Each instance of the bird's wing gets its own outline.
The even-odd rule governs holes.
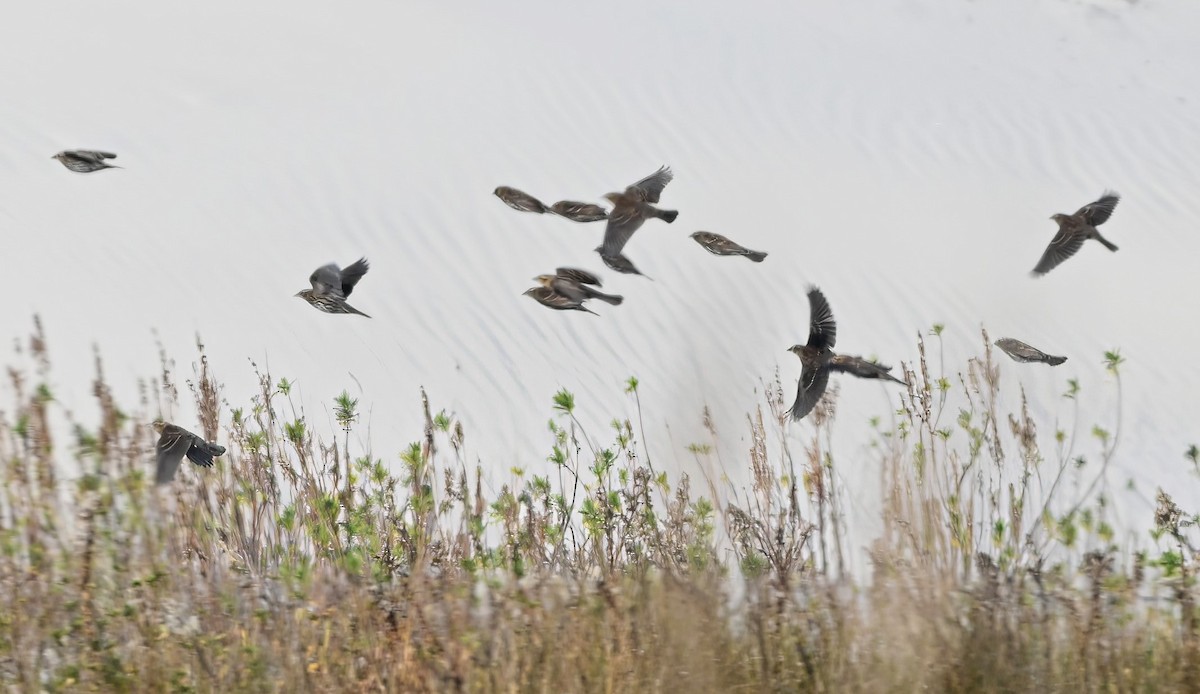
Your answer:
[[[1106,222],[1111,216],[1120,199],[1119,195],[1115,192],[1105,191],[1099,199],[1081,208],[1076,212],[1076,216],[1082,216],[1088,224],[1094,227]]]
[[[587,271],[575,268],[567,268],[557,268],[555,272],[558,277],[571,280],[583,284],[588,284],[598,286],[602,286],[600,279],[595,275]]]
[[[601,255],[618,256],[631,237],[645,222],[645,216],[633,205],[616,206],[610,213],[606,226]]]
[[[315,295],[340,298],[344,298],[343,289],[342,273],[337,265],[332,262],[315,270],[309,278]]]
[[[189,432],[175,425],[167,424],[162,431],[156,447],[156,484],[164,484],[172,481],[182,460],[192,443],[194,436]]]
[[[673,179],[673,174],[669,167],[663,166],[656,172],[627,187],[625,193],[648,203],[657,203],[665,186]]]
[[[1084,242],[1086,237],[1081,234],[1073,234],[1064,229],[1060,228],[1045,250],[1043,255],[1032,273],[1039,275],[1044,275],[1077,252]]]
[[[225,452],[225,448],[219,445],[210,443],[196,437],[194,437],[191,444],[186,453],[187,458],[194,464],[201,467],[213,467],[214,463],[213,456],[220,456]]]
[[[114,159],[118,156],[114,153],[107,152],[101,151],[89,151],[88,153],[93,156],[97,158],[97,160],[104,159]]]
[[[810,287],[807,294],[810,305],[810,326],[807,346],[822,351],[834,348],[836,341],[836,324],[829,303],[821,291],[815,287]]]
[[[341,271],[341,290],[344,297],[349,297],[358,282],[369,269],[368,261],[364,258],[361,258]]]
[[[608,256],[604,255],[601,248],[595,249],[601,253],[601,258],[604,264],[609,268],[617,272],[625,274],[636,274],[645,277],[627,257],[621,254],[614,256]]]
[[[801,377],[799,381],[797,397],[789,412],[793,420],[799,420],[808,414],[820,400],[826,389],[828,382],[830,370],[824,367],[812,368],[806,365],[802,370]]]

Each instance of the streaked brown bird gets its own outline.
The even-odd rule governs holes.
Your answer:
[[[540,201],[532,196],[524,192],[517,189],[505,186],[501,186],[494,189],[494,194],[508,206],[519,211],[541,214],[546,212],[550,209]]]
[[[613,209],[609,212],[608,221],[602,246],[602,255],[612,257],[618,256],[633,234],[650,218],[657,218],[671,224],[678,216],[678,211],[658,209],[654,204],[659,202],[662,191],[674,177],[669,167],[663,166],[656,172],[629,186],[622,192],[609,193],[604,196],[613,204]]]
[[[572,221],[584,223],[599,221],[607,219],[608,213],[603,207],[594,204],[565,200],[554,203],[550,209],[557,214]]]
[[[114,153],[92,150],[64,150],[52,156],[52,159],[56,159],[71,171],[82,173],[88,173],[108,168],[123,168],[116,165],[107,163],[105,159],[113,159],[118,156]]]
[[[603,263],[610,269],[616,272],[624,274],[634,274],[653,280],[650,277],[640,272],[628,257],[622,254],[618,254],[614,256],[604,255],[602,246],[594,249],[600,256]]]
[[[903,384],[907,383],[890,375],[889,367],[854,356],[838,355],[833,352],[836,341],[836,324],[829,303],[821,291],[814,286],[810,286],[807,294],[810,306],[810,327],[808,340],[805,345],[795,345],[788,349],[800,358],[802,367],[796,400],[789,412],[793,420],[799,420],[809,413],[820,400],[826,389],[831,371],[845,372],[859,377],[894,381]]]
[[[699,245],[712,254],[720,256],[744,256],[757,263],[762,262],[768,253],[750,250],[717,233],[702,231],[697,231],[690,235]]]
[[[540,303],[550,308],[557,310],[577,310],[586,312],[595,315],[599,315],[582,305],[582,302],[573,300],[544,286],[538,286],[526,290],[523,295],[532,297]]]
[[[1048,354],[1021,341],[1011,338],[999,338],[994,344],[1016,361],[1023,363],[1041,362],[1054,366],[1062,364],[1068,359],[1064,356],[1057,356]]]
[[[349,305],[346,300],[358,282],[369,269],[369,264],[364,257],[344,269],[340,269],[336,264],[330,263],[315,270],[310,277],[312,288],[300,291],[294,296],[302,298],[321,311],[334,314],[355,314],[370,318],[370,316]]]
[[[598,299],[612,305],[620,305],[623,301],[623,297],[604,293],[592,288],[602,286],[600,279],[595,275],[589,272],[574,268],[557,268],[554,274],[543,274],[533,278],[543,286],[552,291],[580,304],[584,301],[590,299]]]
[[[1082,207],[1072,215],[1058,214],[1052,215],[1051,219],[1057,222],[1059,229],[1031,274],[1035,277],[1044,275],[1075,254],[1087,239],[1095,239],[1111,251],[1116,252],[1119,248],[1103,237],[1096,228],[1108,220],[1112,214],[1120,199],[1119,193],[1106,190],[1098,200]]]
[[[166,484],[173,480],[185,455],[194,465],[207,468],[214,467],[214,458],[223,455],[226,450],[223,446],[209,442],[179,426],[165,422],[160,419],[150,425],[160,434],[156,447],[156,484]]]

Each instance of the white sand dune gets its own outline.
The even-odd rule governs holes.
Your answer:
[[[376,455],[389,459],[420,430],[418,387],[466,423],[468,449],[499,481],[513,465],[539,470],[548,451],[550,396],[561,386],[576,392],[583,421],[602,438],[612,416],[633,411],[622,383],[640,377],[649,446],[659,465],[692,470],[685,444],[705,439],[700,408],[710,405],[730,462],[745,458],[746,414],[761,401],[759,385],[779,367],[791,396],[800,363],[784,350],[806,336],[808,282],[823,287],[839,321],[839,348],[894,363],[916,360],[915,335],[943,322],[946,364],[957,368],[980,350],[979,326],[1071,358],[1059,369],[1002,362],[1010,409],[1017,407],[1014,378],[1025,385],[1049,452],[1055,419],[1070,426],[1067,378],[1083,384],[1081,429],[1115,426],[1115,387],[1100,362],[1105,349],[1124,354],[1123,432],[1112,483],[1133,479],[1144,497],[1164,485],[1190,509],[1200,505],[1200,484],[1185,468],[1182,451],[1200,438],[1200,370],[1194,364],[1200,290],[1193,271],[1200,249],[1196,162],[1200,160],[1200,5],[1182,0],[1079,2],[1052,0],[886,0],[756,4],[607,2],[433,3],[214,0],[201,4],[66,1],[12,7],[0,30],[0,216],[10,282],[0,313],[6,340],[24,336],[35,311],[49,329],[60,399],[87,417],[92,343],[100,345],[119,398],[136,398],[135,380],[158,372],[152,328],[177,359],[191,359],[199,332],[235,406],[252,393],[249,357],[296,381],[310,417],[323,424],[333,395],[360,382]],[[596,201],[663,165],[677,172],[662,205],[682,212],[673,226],[652,220],[634,237],[626,252],[652,280],[607,272],[593,252],[604,226],[513,212],[490,194],[497,185],[513,185],[542,198]],[[1113,255],[1094,242],[1044,279],[1027,277],[1056,228],[1048,217],[1092,201],[1107,187],[1124,197],[1104,232],[1121,250]],[[844,377],[836,448],[849,481],[875,478],[865,422],[896,408],[899,390]],[[520,295],[534,275],[563,264],[595,269],[626,304],[595,307],[602,317],[549,311]],[[375,319],[320,314],[293,296],[320,263],[349,263],[364,254],[373,266],[350,301]],[[71,146],[113,150],[124,169],[76,176],[49,157]],[[686,235],[703,228],[771,254],[763,264],[707,255]],[[1126,513],[1148,512],[1135,497]]]

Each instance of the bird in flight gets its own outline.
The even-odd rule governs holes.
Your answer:
[[[1072,215],[1058,214],[1052,215],[1051,219],[1057,222],[1059,229],[1051,241],[1031,274],[1035,277],[1044,275],[1075,254],[1082,246],[1087,239],[1095,239],[1114,253],[1119,248],[1103,237],[1096,228],[1107,221],[1111,216],[1121,197],[1115,192],[1105,191],[1099,199],[1081,208]]]
[[[1062,364],[1068,359],[1064,356],[1057,356],[1048,354],[1021,341],[1011,338],[999,338],[994,344],[1016,361],[1024,363],[1039,362],[1055,366]]]
[[[659,218],[671,224],[678,216],[678,211],[659,209],[653,205],[659,202],[661,194],[666,185],[673,180],[673,174],[669,167],[663,166],[656,172],[627,187],[623,192],[608,193],[605,197],[614,205],[610,211],[600,254],[612,258],[618,257],[633,234],[650,218]]]
[[[557,268],[554,274],[542,274],[534,278],[541,286],[529,289],[524,294],[532,297],[544,305],[559,310],[580,310],[599,315],[583,306],[584,301],[591,299],[598,299],[612,305],[620,305],[623,301],[623,297],[604,293],[592,288],[602,286],[599,278],[590,272],[573,268]]]
[[[123,168],[112,164],[106,163],[105,159],[113,159],[118,156],[114,153],[92,150],[64,150],[52,156],[52,159],[56,159],[71,171],[82,173],[88,173],[108,168]]]
[[[346,300],[358,282],[369,269],[369,264],[364,257],[344,269],[340,269],[336,264],[330,263],[315,270],[310,277],[312,288],[300,291],[294,296],[302,298],[321,311],[334,314],[355,314],[370,318],[370,316],[349,305]]]
[[[213,467],[214,462],[213,458],[221,456],[226,450],[223,446],[205,441],[204,439],[178,426],[159,419],[152,423],[152,427],[160,434],[156,447],[156,484],[166,484],[173,480],[180,464],[185,456],[195,465],[207,468]]]
[[[604,220],[608,218],[608,213],[603,207],[594,204],[565,200],[554,203],[550,208],[554,213],[572,221],[584,223]]]
[[[720,234],[703,231],[697,231],[690,235],[699,245],[712,254],[720,256],[744,256],[756,263],[762,262],[766,258],[767,253],[748,249]]]
[[[544,213],[550,210],[547,206],[537,199],[530,195],[517,189],[505,186],[501,186],[494,189],[494,194],[506,204],[510,207],[519,211],[530,212],[540,214]]]
[[[831,371],[845,372],[861,378],[887,380],[907,385],[905,381],[896,378],[890,374],[890,367],[855,356],[837,355],[833,351],[836,341],[836,324],[828,301],[818,288],[810,285],[807,295],[810,306],[810,326],[807,344],[795,345],[788,349],[801,359],[802,371],[798,386],[797,398],[789,412],[793,420],[799,420],[812,411],[825,392]]]

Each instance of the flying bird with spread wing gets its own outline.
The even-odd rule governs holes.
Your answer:
[[[1075,254],[1088,239],[1095,239],[1111,251],[1116,252],[1119,248],[1103,237],[1096,228],[1107,221],[1111,216],[1120,199],[1119,193],[1106,190],[1099,199],[1077,210],[1073,215],[1055,214],[1050,217],[1059,225],[1058,231],[1051,241],[1031,274],[1035,277],[1043,276]]]
[[[669,167],[663,166],[656,172],[627,187],[623,192],[612,192],[604,196],[614,205],[608,214],[608,220],[600,254],[612,258],[618,257],[634,233],[650,218],[657,218],[671,224],[677,217],[678,211],[659,209],[653,205],[659,202],[663,190],[673,179],[673,174]]]
[[[334,314],[355,314],[370,318],[369,315],[349,305],[346,300],[356,285],[369,269],[369,264],[364,257],[344,269],[340,269],[336,264],[330,263],[315,270],[310,277],[312,288],[300,291],[294,296],[302,298],[316,308],[324,312]]]
[[[896,378],[890,374],[890,367],[855,356],[839,355],[832,352],[836,342],[836,324],[829,303],[821,291],[814,286],[810,286],[807,295],[810,306],[809,336],[806,344],[793,346],[788,350],[798,356],[803,365],[796,400],[789,412],[793,420],[799,420],[812,411],[826,390],[831,371],[849,373],[860,378],[887,380],[906,385],[905,381]]]
[[[179,426],[165,422],[159,418],[151,425],[160,436],[156,445],[156,484],[163,485],[173,480],[184,456],[195,465],[206,468],[214,467],[214,458],[223,455],[226,450],[223,446],[209,442]]]

